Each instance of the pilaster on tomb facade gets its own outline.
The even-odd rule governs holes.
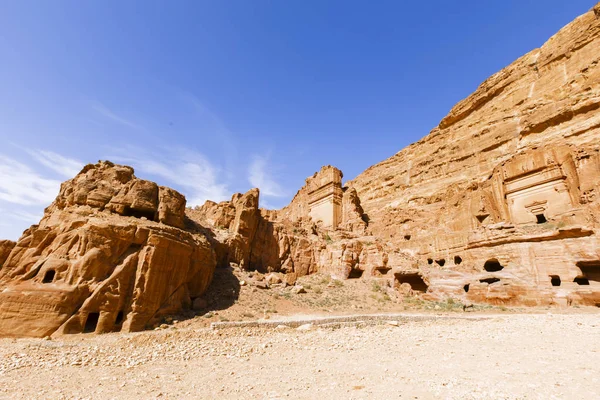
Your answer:
[[[342,184],[343,173],[338,169],[331,166],[325,166],[316,174],[307,180],[308,196],[309,215],[314,222],[322,222],[322,226],[326,228],[336,229],[341,222],[342,218],[342,199],[343,195]]]

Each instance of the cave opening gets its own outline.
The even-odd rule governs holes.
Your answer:
[[[404,235],[404,239],[408,241],[411,239],[411,235]]]
[[[357,279],[361,278],[364,272],[363,270],[357,269],[352,269],[349,274],[348,279]]]
[[[582,286],[586,286],[590,285],[588,278],[587,278],[583,276],[579,276],[574,279],[574,281],[575,283]]]
[[[470,284],[466,284],[463,286],[463,290],[467,293],[468,293],[470,288]]]
[[[50,269],[45,272],[42,283],[51,283],[53,282],[55,277],[56,271],[52,269]]]
[[[536,219],[538,224],[542,224],[547,222],[547,220],[544,214],[536,214]]]
[[[123,215],[126,216],[131,216],[137,218],[145,218],[151,221],[153,221],[155,217],[155,212],[152,210],[150,210],[134,209],[130,207],[125,207]]]
[[[124,317],[124,313],[121,309],[121,311],[119,311],[116,317],[115,324],[117,325],[121,325],[123,323]]]
[[[484,270],[488,272],[496,272],[500,271],[504,268],[497,259],[493,258],[488,260],[484,263]]]
[[[560,276],[556,275],[550,275],[551,283],[552,286],[557,286],[555,287],[561,286],[561,280]]]
[[[95,332],[99,319],[99,313],[97,312],[92,312],[88,314],[84,328],[84,333],[91,333]]]
[[[400,285],[404,283],[408,283],[412,290],[424,293],[428,290],[428,286],[421,275],[417,273],[400,273],[395,275],[395,279],[398,283]]]
[[[454,258],[454,262],[457,266],[458,265],[462,263],[462,258],[459,256],[455,256]]]
[[[444,266],[446,261],[444,260],[446,259],[438,259],[440,260],[435,260],[435,261],[438,265],[443,267]]]
[[[583,274],[581,276],[588,280],[589,285],[589,281],[600,282],[600,261],[581,261],[576,264]]]
[[[428,258],[427,261],[427,263],[431,265],[432,263],[433,265],[433,259],[432,258]]]

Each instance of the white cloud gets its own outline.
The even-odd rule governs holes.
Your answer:
[[[0,200],[21,205],[48,205],[53,201],[59,190],[61,181],[47,178],[42,176],[28,166],[13,159],[0,154]]]
[[[37,161],[43,165],[69,179],[74,177],[80,172],[84,165],[83,163],[77,160],[65,157],[52,151],[36,150],[27,150],[26,148],[27,153]]]
[[[22,210],[11,210],[10,215],[15,219],[29,223],[34,224],[38,223],[42,218],[43,217],[43,213],[34,213]]]
[[[249,168],[249,174],[248,179],[252,186],[260,188],[261,195],[271,197],[284,197],[285,193],[279,184],[274,179],[271,175],[271,170],[267,164],[267,158],[259,156],[255,156],[252,161]]]
[[[224,121],[218,115],[213,112],[202,102],[195,95],[185,92],[180,92],[180,96],[191,106],[194,113],[194,120],[197,125],[196,130],[201,133],[208,133],[213,137],[217,137],[219,142],[223,147],[223,157],[225,169],[225,173],[228,179],[234,180],[239,161],[238,152],[238,141],[234,133],[228,129]]]
[[[139,154],[134,157],[113,157],[116,161],[131,164],[137,172],[148,174],[163,178],[171,184],[177,185],[186,196],[188,206],[202,205],[206,200],[223,201],[230,197],[226,183],[219,183],[220,169],[209,162],[203,154],[183,149],[167,151],[167,157],[150,154]]]
[[[142,126],[128,119],[117,114],[101,103],[97,103],[92,106],[94,110],[104,117],[112,121],[127,127],[137,130],[143,130]]]

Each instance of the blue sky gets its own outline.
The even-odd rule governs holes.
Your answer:
[[[305,178],[329,163],[343,170],[346,181],[427,134],[456,102],[469,95],[481,82],[522,55],[544,43],[554,32],[595,5],[595,0],[422,1],[418,2],[390,1],[227,0],[219,1],[0,1],[0,238],[17,239],[25,228],[36,222],[56,195],[60,182],[74,176],[83,164],[105,159],[134,166],[137,177],[154,180],[185,193],[189,205],[201,204],[207,199],[219,201],[257,186],[261,189],[261,204],[274,209],[286,205],[304,182]]]

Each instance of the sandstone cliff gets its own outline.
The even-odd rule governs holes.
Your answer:
[[[369,221],[369,232],[398,248],[411,250],[418,257],[420,274],[428,281],[430,294],[460,296],[476,301],[529,304],[582,301],[594,304],[598,299],[599,282],[593,278],[600,269],[600,247],[597,239],[600,181],[600,4],[561,30],[539,49],[533,50],[487,80],[470,96],[457,104],[429,135],[386,160],[370,168],[347,184],[356,190]],[[502,271],[486,271],[485,262],[502,264]],[[397,265],[399,279],[407,266]]]

